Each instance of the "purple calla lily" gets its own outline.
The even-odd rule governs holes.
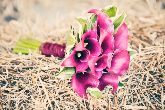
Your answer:
[[[99,81],[96,77],[92,75],[94,73],[89,73],[85,72],[83,73],[75,73],[72,78],[71,83],[71,85],[73,89],[79,96],[83,98],[87,98],[87,96],[86,89],[89,87],[97,87],[99,85]]]
[[[100,79],[103,73],[102,71],[96,71],[89,74],[92,74],[99,79],[99,77]]]
[[[107,54],[111,53],[112,54],[114,50],[114,39],[112,34],[101,28],[100,31],[101,32],[99,41],[101,45],[102,50],[102,54]]]
[[[89,55],[89,51],[84,48],[80,45],[76,45],[78,46],[76,47],[75,48],[69,56],[70,57],[68,57],[62,62],[61,66],[68,67],[76,67],[76,72],[84,72],[88,67],[88,63],[87,63]]]
[[[124,22],[119,28],[115,35],[114,36],[115,43],[114,44],[115,49],[119,49],[123,50],[124,49],[125,51],[128,47],[128,29],[126,24]]]
[[[93,71],[101,71],[107,67],[108,61],[108,56],[107,55],[103,55],[99,57],[95,57],[89,58],[88,64],[92,72]]]
[[[108,61],[108,56],[106,55],[101,55],[103,56],[99,57],[99,60],[98,58],[95,64],[95,70],[97,71],[101,71],[107,67]]]
[[[109,18],[109,17],[105,15],[102,11],[96,9],[92,9],[87,12],[89,13],[93,13],[97,15],[97,20],[96,27],[98,35],[99,37],[100,35],[100,28],[105,29],[107,32],[112,33],[114,32],[114,28],[113,23]]]
[[[89,30],[85,32],[81,37],[81,41],[83,41],[82,43],[85,44],[83,43],[84,41],[84,40],[92,38],[97,39],[98,38],[97,35],[96,31],[93,30]]]
[[[126,50],[119,50],[115,52],[111,62],[111,66],[108,70],[111,74],[111,72],[119,76],[122,76],[128,69],[130,61],[130,56],[128,51]]]
[[[101,47],[99,43],[96,39],[87,39],[84,41],[86,44],[85,48],[89,51],[91,56],[99,56],[101,53]]]
[[[113,87],[112,93],[115,93],[117,90],[119,81],[118,80],[118,76],[112,73],[104,73],[100,79],[99,80],[100,82],[98,87],[100,90],[104,90],[105,87],[109,85]]]
[[[81,42],[83,46],[84,47],[88,50],[90,51],[90,55],[93,56],[99,56],[101,53],[101,47],[97,39],[97,35],[95,31],[91,30],[88,31],[82,35],[81,40]]]

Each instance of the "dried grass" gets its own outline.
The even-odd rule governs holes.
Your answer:
[[[138,51],[138,53],[134,60],[131,61],[129,72],[120,79],[124,83],[125,87],[120,87],[117,94],[113,95],[107,91],[104,91],[103,98],[99,99],[89,96],[89,99],[87,100],[82,99],[76,95],[70,87],[70,81],[68,80],[63,81],[58,79],[56,76],[59,70],[61,60],[57,58],[51,57],[45,57],[41,55],[36,53],[32,53],[28,55],[19,55],[13,54],[11,49],[14,45],[17,40],[21,37],[27,36],[34,37],[42,41],[65,42],[65,38],[68,24],[59,26],[64,28],[55,28],[58,26],[50,26],[45,23],[40,19],[35,21],[35,23],[29,20],[23,18],[17,21],[13,21],[8,24],[0,26],[0,84],[0,109],[21,110],[29,110],[33,109],[40,110],[67,109],[65,110],[75,109],[75,110],[79,109],[83,110],[90,109],[102,110],[106,109],[109,110],[128,109],[137,110],[141,109],[156,110],[161,110],[165,109],[165,82],[164,84],[165,76],[165,23],[163,18],[165,17],[163,14],[156,18],[152,17],[155,15],[147,16],[142,15],[139,17],[135,16],[131,11],[128,15],[130,34],[130,46]],[[94,4],[94,2],[84,1],[83,3],[91,4],[94,6],[99,6]],[[133,10],[130,6],[128,4],[127,8]],[[144,1],[139,1],[143,4],[145,4]],[[136,4],[137,0],[134,0],[135,4]],[[100,1],[95,2],[100,4]],[[150,12],[153,13],[153,10]],[[69,22],[72,23],[73,21]]]

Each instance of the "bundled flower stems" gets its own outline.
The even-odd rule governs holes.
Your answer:
[[[50,56],[52,55],[60,58],[64,58],[61,64],[62,69],[60,73],[64,72],[65,75],[67,72],[71,72],[70,75],[72,89],[81,97],[87,99],[87,88],[96,88],[100,91],[104,90],[105,87],[110,86],[112,87],[112,95],[117,91],[119,82],[119,77],[125,74],[129,67],[130,59],[130,53],[128,50],[128,28],[124,20],[125,18],[125,14],[116,17],[117,13],[117,7],[110,7],[102,10],[94,9],[89,10],[88,13],[92,15],[89,19],[79,18],[77,19],[81,25],[81,31],[77,34],[72,34],[68,39],[65,44],[59,44],[47,42],[41,43],[42,42],[28,43],[31,42],[27,40],[19,41],[14,49],[14,53],[23,53],[28,54],[27,47],[32,50],[39,49],[40,53],[46,56]]]

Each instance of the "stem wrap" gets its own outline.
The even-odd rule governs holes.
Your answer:
[[[45,42],[46,43],[42,43],[40,47],[41,54],[49,57],[49,56],[53,55],[55,57],[64,58],[65,54],[65,50],[66,46],[64,43],[63,45],[55,43]]]

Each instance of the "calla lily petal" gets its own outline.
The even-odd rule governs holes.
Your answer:
[[[101,28],[100,31],[100,37],[99,41],[101,45],[103,51],[102,54],[104,54],[113,53],[114,49],[114,39],[111,33],[106,32],[105,30]]]
[[[99,80],[100,82],[98,87],[100,90],[104,90],[105,87],[109,85],[113,87],[112,93],[115,93],[117,90],[119,81],[118,80],[118,76],[114,74],[108,73],[104,73],[100,79]]]
[[[76,56],[76,52],[74,52],[62,62],[61,66],[68,67],[76,67],[76,72],[84,72],[88,67],[88,63],[86,62],[82,62],[75,57]]]
[[[89,68],[91,72],[91,74],[92,74],[99,79],[102,75],[102,71],[96,71],[95,65],[96,63],[99,58],[97,57],[90,57],[88,62]]]
[[[96,62],[95,65],[95,70],[97,71],[101,71],[107,67],[108,61],[108,56],[107,55],[103,55],[100,57],[99,58]]]
[[[108,56],[108,62],[107,67],[110,68],[111,67],[111,63],[113,55],[114,54],[109,53]]]
[[[113,23],[109,18],[109,17],[105,15],[102,11],[96,9],[92,9],[87,12],[89,13],[93,13],[97,15],[97,31],[99,31],[99,28],[102,28],[106,30],[111,33],[115,32],[114,31],[114,28]]]
[[[91,72],[95,72],[95,64],[98,59],[98,57],[96,57],[90,56],[89,59],[88,64],[91,71]]]
[[[102,71],[97,71],[89,73],[91,74],[98,78],[98,79],[101,78],[101,77],[103,73]]]
[[[90,38],[91,39],[87,39],[84,41],[87,45],[86,44],[85,48],[90,51],[90,55],[93,56],[99,56],[101,53],[101,47],[99,43],[96,39]]]
[[[74,50],[76,51],[80,51],[85,50],[84,45],[83,47],[82,43],[78,43],[77,45],[76,43]]]
[[[76,51],[72,51],[72,53],[66,58],[64,60],[61,65],[61,66],[66,67],[73,67],[77,65],[77,63],[78,63],[80,62],[75,59]]]
[[[61,65],[61,66],[68,67],[76,67],[76,72],[84,72],[88,67],[88,63],[87,63],[89,55],[89,51],[84,48],[81,48],[83,47],[79,44],[78,44],[69,56],[65,59],[64,60]]]
[[[76,68],[76,72],[84,72],[88,67],[88,63],[86,62],[81,62],[80,64],[80,62],[75,66]]]
[[[128,69],[130,61],[130,56],[128,51],[126,50],[120,50],[115,52],[111,62],[111,66],[108,71],[110,72],[114,72],[113,73],[120,76],[124,74]]]
[[[108,55],[103,55],[99,57],[90,57],[88,63],[89,67],[92,72],[99,71],[101,71],[107,67],[108,63]]]
[[[87,72],[83,73],[75,73],[72,78],[71,83],[71,85],[73,89],[79,96],[83,98],[87,98],[86,88],[87,89],[89,87],[97,87],[99,85],[99,81],[96,77],[89,73],[85,73]]]
[[[81,37],[81,41],[82,41],[84,47],[84,41],[87,39],[93,38],[96,39],[98,38],[97,35],[96,31],[92,30],[88,30],[88,31],[84,33]]]
[[[121,50],[125,49],[125,51],[128,47],[128,29],[126,24],[124,22],[119,28],[115,35],[114,36],[115,44],[114,45],[115,49],[121,49]]]

